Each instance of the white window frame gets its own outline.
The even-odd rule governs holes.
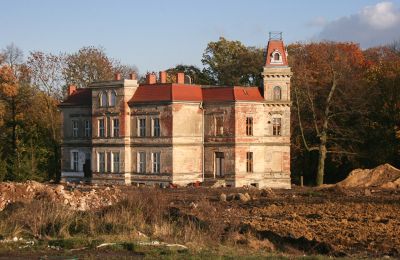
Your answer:
[[[79,170],[79,151],[77,150],[71,150],[71,170],[75,172],[78,172]],[[75,159],[75,154],[76,156],[76,162]],[[76,168],[75,166],[76,164]]]
[[[281,117],[276,117],[272,118],[272,135],[275,136],[282,136],[282,121],[283,121]],[[277,126],[279,125],[279,129],[276,129],[276,134],[275,132],[274,134],[275,130],[274,132],[276,126]],[[276,124],[275,125],[275,121],[279,122],[279,124]]]
[[[72,137],[78,137],[79,135],[79,125],[78,127],[79,123],[78,120],[74,120],[76,119],[72,120]]]
[[[112,121],[112,136],[115,137],[119,137],[120,135],[119,136],[120,130],[120,122],[119,118],[113,118]],[[118,124],[116,128],[115,120],[117,120]],[[118,133],[116,136],[116,129]]]
[[[146,173],[146,152],[142,151],[138,151],[137,154],[137,173],[141,173],[142,174]],[[144,156],[143,159],[145,160],[141,161],[141,154],[145,155]],[[141,167],[143,164],[143,170],[140,169],[142,169]]]
[[[161,152],[152,152],[152,173],[157,174],[159,174],[161,171]]]
[[[160,119],[159,117],[153,117],[151,123],[152,121],[152,136],[155,137],[159,137],[161,136],[161,132]],[[157,129],[155,123],[157,119],[158,123],[158,126]]]
[[[274,50],[271,54],[271,64],[283,64],[283,57],[281,53],[278,50]],[[275,60],[275,54],[278,54],[279,56],[279,60]]]
[[[105,137],[106,135],[106,133],[105,128],[106,130],[105,124],[106,120],[103,118],[99,118],[98,121],[98,137]],[[100,125],[100,122],[103,122],[103,126],[101,129]],[[103,130],[103,135],[101,135],[101,130]]]
[[[97,172],[102,173],[106,173],[106,152],[102,151],[104,152],[97,152]],[[101,171],[100,163],[101,163],[100,161],[100,157],[101,153],[103,155],[104,171]]]
[[[111,172],[113,173],[117,173],[121,172],[121,156],[119,151],[113,151],[115,152],[111,152]],[[118,158],[118,161],[115,161],[115,158]],[[117,163],[117,168],[116,166]]]
[[[141,117],[139,119],[138,117],[137,123],[137,127],[138,131],[137,133],[138,137],[145,137],[146,135],[146,119],[145,117]],[[144,135],[141,135],[141,130],[142,128],[140,124],[141,120],[144,120],[144,125],[143,129]]]
[[[90,137],[91,135],[91,122],[92,121],[88,120],[83,121],[85,122],[85,137]]]

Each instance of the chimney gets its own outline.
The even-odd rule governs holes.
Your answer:
[[[167,79],[167,75],[166,71],[160,71],[159,73],[159,77],[160,83],[166,83]]]
[[[129,75],[129,79],[134,80],[138,79],[137,78],[135,73],[130,73]]]
[[[72,95],[76,90],[78,88],[74,85],[69,85],[67,89],[68,96]]]
[[[146,83],[149,84],[155,84],[156,82],[156,74],[154,73],[148,73],[146,76]]]
[[[121,74],[119,73],[115,73],[115,80],[119,81],[120,79],[121,81]]]
[[[183,72],[178,72],[176,76],[176,80],[177,84],[184,84],[184,79],[185,77]]]

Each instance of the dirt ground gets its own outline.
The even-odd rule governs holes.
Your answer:
[[[278,250],[292,255],[311,254],[318,254],[336,256],[361,257],[400,257],[400,190],[364,189],[344,189],[337,187],[333,187],[322,189],[293,187],[293,190],[280,190],[268,191],[221,188],[216,189],[202,188],[168,189],[163,192],[168,202],[182,212],[195,217],[204,222],[218,222],[225,227],[238,224],[242,226],[242,235],[250,232],[256,235],[259,241],[242,241],[250,247],[266,247],[272,251]],[[241,193],[248,193],[252,199],[245,202],[240,200],[222,201],[220,197],[222,193],[227,195]],[[204,207],[209,207],[205,212]]]
[[[319,188],[304,188],[295,186],[290,190],[259,190],[255,188],[211,188],[201,187],[169,188],[165,189],[145,187],[110,186],[104,187],[78,185],[72,186],[64,185],[64,189],[58,185],[45,184],[47,192],[54,193],[55,200],[71,206],[71,210],[94,210],[99,207],[105,207],[126,196],[135,196],[139,190],[158,190],[163,198],[163,202],[169,205],[170,214],[178,214],[195,220],[201,225],[214,224],[213,228],[228,230],[230,226],[241,227],[236,233],[229,233],[239,246],[257,250],[261,249],[271,252],[283,252],[290,255],[322,255],[356,257],[389,257],[400,258],[400,189],[364,188],[344,188],[338,185]],[[2,187],[0,196],[4,205],[16,201],[22,202],[39,198],[44,193],[32,191],[32,183],[28,183],[29,189],[21,184],[15,188],[12,183],[1,183]],[[79,193],[86,198],[87,203],[83,207]],[[33,184],[43,190],[43,185]],[[12,192],[19,191],[18,195]]]

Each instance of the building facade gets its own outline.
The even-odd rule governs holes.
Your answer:
[[[205,86],[193,84],[185,84],[185,74],[177,73],[176,83],[166,83],[166,72],[160,72],[159,77],[154,74],[147,74],[146,83],[139,85],[133,74],[129,79],[121,79],[118,74],[113,81],[91,83],[87,88],[77,89],[71,85],[68,90],[68,96],[60,106],[63,118],[62,169],[62,179],[71,181],[84,179],[96,183],[106,183],[158,185],[185,185],[197,182],[212,182],[216,180],[224,180],[227,186],[237,187],[252,185],[257,187],[290,188],[290,79],[292,74],[287,62],[287,56],[282,38],[268,40],[265,65],[263,69],[263,87],[235,86]]]

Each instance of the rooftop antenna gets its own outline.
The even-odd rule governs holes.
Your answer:
[[[282,32],[278,31],[273,31],[269,32],[269,40],[282,40]]]

